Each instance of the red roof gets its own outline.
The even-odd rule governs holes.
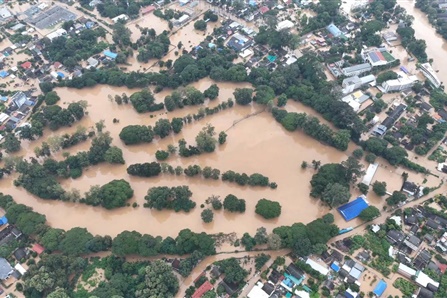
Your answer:
[[[270,9],[266,6],[261,6],[263,7],[259,8],[260,13],[263,14],[269,11]]]
[[[22,68],[27,69],[31,68],[32,65],[31,62],[28,61],[21,64],[21,66]]]
[[[194,293],[192,296],[192,298],[199,298],[207,292],[211,290],[213,287],[213,285],[208,281],[207,281],[201,285]]]
[[[44,247],[39,244],[38,245],[37,243],[33,245],[32,250],[36,252],[37,254],[41,254],[45,249]]]
[[[57,69],[61,67],[63,65],[59,62],[55,62],[53,65],[55,69],[56,68]]]
[[[447,268],[447,265],[445,264],[438,264],[438,266],[442,273],[444,274]]]
[[[156,8],[155,6],[151,5],[146,7],[145,7],[141,9],[142,14],[146,14],[151,12],[155,10]]]

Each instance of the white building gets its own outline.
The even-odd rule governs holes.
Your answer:
[[[420,64],[420,69],[425,77],[431,82],[431,84],[437,88],[438,88],[441,86],[441,82],[435,73],[432,67],[429,63],[422,63],[424,64]]]
[[[401,263],[400,263],[398,267],[398,268],[397,272],[403,276],[409,279],[416,275],[416,270],[413,269]]]
[[[52,41],[53,39],[63,36],[67,34],[67,31],[61,28],[51,33],[46,36],[48,38]]]
[[[362,183],[367,185],[369,186],[378,168],[378,163],[373,163],[368,166],[366,173],[362,181]]]
[[[130,18],[127,15],[123,14],[122,14],[114,18],[112,18],[112,20],[115,24],[116,23],[120,20],[122,20],[126,21]]]
[[[347,94],[352,92],[358,89],[367,84],[369,84],[373,86],[375,85],[375,79],[376,79],[374,75],[371,74],[363,77],[360,77],[356,75],[351,77],[349,77],[343,80],[342,85],[343,91],[342,89],[343,94]]]
[[[306,260],[306,264],[308,264],[313,269],[317,271],[321,274],[325,276],[329,273],[329,272],[328,268],[316,262],[309,258]]]
[[[439,288],[439,282],[437,282],[435,281],[426,274],[421,271],[419,271],[416,273],[416,277],[415,281],[418,285],[423,287],[425,288],[430,284],[436,287],[437,288]]]
[[[262,291],[263,284],[260,282],[258,282],[250,291],[247,295],[248,298],[267,298],[271,295],[267,294],[263,289]]]
[[[398,73],[398,78],[384,82],[382,84],[383,91],[387,93],[390,92],[396,92],[411,88],[418,80],[418,78],[414,75],[409,74],[405,74],[405,73],[401,71],[399,72]]]
[[[276,30],[279,31],[293,28],[294,24],[292,21],[288,20],[286,20],[279,22],[277,25]]]

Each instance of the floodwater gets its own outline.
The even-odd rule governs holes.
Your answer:
[[[18,202],[31,206],[38,212],[45,214],[51,226],[67,229],[77,226],[85,227],[95,234],[114,236],[124,230],[134,230],[155,235],[174,236],[183,228],[212,233],[224,232],[253,233],[262,225],[269,229],[282,225],[289,225],[296,222],[308,222],[327,213],[327,208],[320,205],[318,201],[309,198],[310,187],[309,182],[314,173],[312,169],[303,170],[299,167],[304,159],[310,163],[313,159],[319,159],[322,163],[339,162],[346,158],[345,154],[322,144],[299,132],[289,133],[266,112],[246,119],[227,131],[228,136],[227,143],[212,153],[190,158],[171,157],[168,161],[172,166],[198,164],[203,167],[210,166],[225,171],[230,170],[249,173],[260,172],[279,184],[277,189],[240,187],[235,184],[192,178],[175,176],[151,178],[128,177],[126,167],[130,164],[140,162],[155,161],[154,153],[183,138],[190,143],[194,143],[195,135],[208,123],[214,125],[217,132],[230,128],[234,122],[260,109],[260,107],[234,107],[185,126],[181,133],[150,144],[131,146],[124,146],[118,136],[123,127],[132,124],[154,124],[159,117],[180,117],[197,111],[198,107],[191,107],[166,114],[160,113],[151,119],[148,114],[137,114],[130,105],[118,105],[110,100],[108,96],[125,92],[130,95],[132,91],[121,88],[112,88],[108,86],[98,86],[91,89],[57,89],[63,101],[83,99],[89,102],[88,115],[78,124],[89,128],[96,122],[104,118],[106,127],[114,139],[113,143],[122,147],[126,165],[113,165],[103,164],[89,168],[80,179],[61,181],[64,188],[76,188],[83,192],[87,191],[93,185],[102,185],[114,179],[125,179],[130,182],[135,192],[134,200],[142,207],[147,190],[154,186],[165,186],[188,185],[193,193],[193,198],[197,203],[197,207],[188,214],[129,207],[111,211],[84,205],[57,201],[46,201],[33,197],[24,190],[12,186],[12,179],[5,179],[0,182],[2,191],[13,195]],[[246,214],[233,214],[222,211],[216,212],[214,223],[203,224],[200,215],[200,205],[211,195],[218,195],[222,198],[231,193],[245,199],[247,204]],[[266,198],[280,202],[283,207],[281,215],[278,219],[267,221],[254,214],[254,207],[260,198]],[[220,88],[220,100],[231,98],[234,88],[248,86],[244,84],[221,83]],[[301,111],[313,113],[310,109],[291,101],[287,107],[292,111]],[[203,91],[210,86],[212,81],[205,79],[192,85]],[[67,150],[73,154],[80,150],[86,150],[89,145],[87,141]],[[25,148],[31,149],[40,144],[45,137],[30,144],[24,144]],[[169,90],[156,94],[157,100],[162,100]],[[120,123],[112,124],[112,118],[118,118]],[[33,156],[33,152],[29,150],[27,156]],[[75,131],[75,126],[66,131]],[[210,106],[218,104],[213,102]]]

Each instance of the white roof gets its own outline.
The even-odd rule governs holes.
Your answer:
[[[372,227],[371,229],[374,233],[378,233],[376,232],[380,231],[380,226],[376,224],[374,224],[370,227]]]
[[[276,30],[278,31],[286,29],[289,29],[293,27],[294,25],[295,24],[291,21],[289,20],[285,20],[283,21],[278,23],[277,26]]]
[[[22,275],[24,275],[27,271],[22,265],[18,263],[19,264],[17,264],[13,267]]]
[[[184,14],[184,15],[181,16],[178,20],[179,23],[183,22],[189,19],[189,15]]]
[[[251,49],[247,49],[242,52],[238,54],[240,55],[239,56],[243,58],[245,58],[253,54],[253,51],[249,50]]]
[[[295,290],[294,293],[298,296],[302,298],[310,298],[309,292],[308,294],[306,291],[300,290]]]
[[[369,165],[365,175],[362,181],[362,183],[363,183],[369,186],[378,168],[378,164],[376,163]]]
[[[431,284],[437,288],[439,287],[439,282],[437,282],[432,279],[427,275],[421,271],[419,271],[415,280],[416,283],[421,286],[426,288],[428,284]]]
[[[321,265],[318,263],[309,258],[306,260],[306,264],[310,265],[313,269],[317,271],[321,274],[325,276],[329,273],[329,271],[326,266]]]
[[[258,283],[253,287],[247,295],[248,298],[268,298],[269,296],[267,293],[262,290],[262,283]]]
[[[127,20],[129,19],[127,15],[123,14],[120,15],[114,18],[112,18],[112,21],[116,23],[120,20]]]
[[[400,263],[398,268],[398,272],[399,271],[403,272],[411,276],[417,275],[416,274],[416,270],[413,269],[401,263]]]
[[[9,10],[9,9],[5,7],[1,7],[3,8],[0,8],[0,17],[3,18],[8,18],[12,16],[12,14]]]
[[[4,113],[0,113],[0,123],[2,123],[6,121],[9,117],[10,116]]]
[[[396,215],[397,216],[393,216],[389,218],[393,220],[395,221],[397,225],[402,226],[402,219],[401,217]]]

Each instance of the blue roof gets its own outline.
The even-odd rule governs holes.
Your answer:
[[[304,275],[302,278],[298,279],[291,275],[287,273],[284,273],[285,278],[291,280],[296,286],[300,285],[305,278]]]
[[[9,99],[5,96],[2,96],[1,95],[0,100],[5,102]]]
[[[58,76],[60,76],[62,78],[66,77],[65,76],[62,72],[57,72]]]
[[[85,26],[87,26],[85,27],[89,29],[93,27],[94,27],[95,23],[90,21],[89,21],[87,22],[86,22]]]
[[[8,221],[6,217],[7,216],[4,216],[0,218],[0,225],[3,225],[8,223]]]
[[[369,206],[368,202],[363,196],[359,197],[353,201],[349,202],[346,204],[339,207],[338,210],[347,222],[359,216],[361,212]]]
[[[339,265],[334,262],[335,263],[332,263],[330,267],[336,272],[339,272],[340,268]]]
[[[331,24],[325,28],[335,37],[338,37],[343,34],[342,33],[338,27],[333,24]]]
[[[0,77],[3,78],[7,77],[9,74],[7,71],[0,71]]]
[[[352,294],[346,291],[345,290],[344,297],[347,298],[355,298]]]
[[[373,293],[379,297],[383,294],[387,287],[387,283],[382,280],[381,279],[373,291]]]
[[[102,53],[107,57],[113,59],[115,59],[116,58],[118,54],[112,52],[108,50],[106,50]]]

